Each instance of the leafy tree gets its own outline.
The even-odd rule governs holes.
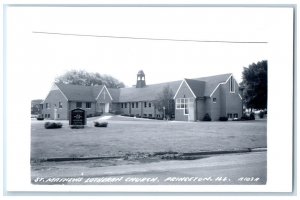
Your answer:
[[[170,117],[175,114],[175,103],[173,97],[174,97],[174,93],[173,92],[169,86],[167,86],[163,88],[162,92],[158,94],[157,99],[154,103],[155,107],[161,112],[164,112],[165,109],[165,115]]]
[[[88,72],[84,70],[72,70],[68,71],[64,74],[60,76],[56,77],[55,82],[69,84],[80,85],[87,86],[100,85],[104,84],[109,88],[120,88],[125,87],[124,83],[120,82],[120,81],[113,77],[108,75],[102,75],[98,73],[94,73]]]
[[[267,62],[268,61],[264,60],[257,63],[253,63],[247,68],[244,67],[244,70],[242,74],[242,78],[243,80],[240,85],[243,91],[243,100],[246,107],[252,109],[252,108],[257,109],[266,109],[267,107]]]

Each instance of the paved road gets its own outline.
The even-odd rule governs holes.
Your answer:
[[[239,184],[265,184],[267,179],[267,164],[266,151],[262,152],[257,152],[238,154],[232,154],[220,155],[194,160],[186,160],[158,161],[142,163],[121,163],[115,166],[101,166],[99,162],[104,161],[93,161],[48,163],[43,163],[37,168],[32,170],[32,179],[33,183],[42,184],[107,184],[105,185],[114,184],[177,184]]]

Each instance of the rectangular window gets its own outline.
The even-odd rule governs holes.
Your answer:
[[[228,113],[228,115],[227,115],[229,119],[232,119],[232,113]]]
[[[50,118],[50,114],[48,114],[48,118]]]
[[[127,103],[124,103],[125,107],[126,109],[127,107]]]
[[[57,118],[60,118],[60,114],[57,114]]]
[[[231,75],[230,82],[230,92],[233,93],[235,92],[235,86],[233,77]]]
[[[134,103],[132,103],[132,108],[134,108]]]
[[[151,107],[151,103],[149,101],[149,107]]]
[[[82,108],[82,102],[76,102],[76,108]]]
[[[215,98],[213,98],[213,103],[216,103],[217,99]]]
[[[234,113],[233,116],[234,118],[238,118],[238,113]]]
[[[40,104],[40,108],[43,109],[43,104]]]
[[[144,102],[144,107],[147,107],[147,102]]]
[[[123,108],[123,103],[121,103],[121,108]]]
[[[49,104],[47,102],[45,105],[46,110],[47,109],[49,109]]]
[[[180,99],[176,99],[176,109],[184,109],[184,114],[187,115],[189,114],[189,104],[192,104],[193,103],[193,99],[191,98],[178,98]]]
[[[59,108],[62,108],[62,102],[59,102]]]
[[[138,102],[136,102],[136,108],[138,108]]]
[[[86,102],[86,108],[91,108],[91,102]]]

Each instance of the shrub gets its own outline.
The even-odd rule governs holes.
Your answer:
[[[38,117],[35,119],[40,120],[44,120],[44,118],[42,117]]]
[[[265,112],[266,111],[260,111],[259,113],[259,117],[262,118],[264,118]]]
[[[228,121],[228,117],[222,116],[224,117],[221,117],[220,116],[219,121]]]
[[[252,113],[250,113],[250,119],[248,120],[255,120],[255,115],[252,111]]]
[[[44,125],[45,128],[48,129],[55,129],[63,127],[62,126],[62,124],[58,122],[46,122]]]
[[[133,114],[128,115],[131,117],[132,117],[136,116]]]
[[[89,114],[88,113],[87,118],[93,117],[93,114]]]
[[[95,127],[107,127],[108,126],[108,122],[103,122],[95,121],[94,124]]]
[[[211,118],[208,113],[206,113],[202,120],[203,121],[211,121]]]
[[[250,117],[248,115],[244,114],[243,114],[241,118],[242,121],[250,120]]]

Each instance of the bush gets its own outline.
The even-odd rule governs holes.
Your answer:
[[[252,113],[250,113],[250,119],[248,120],[255,120],[255,115],[252,111]]]
[[[101,112],[96,112],[94,116],[100,116],[104,113]]]
[[[44,118],[42,117],[38,117],[35,119],[40,120],[44,120]]]
[[[266,111],[260,111],[259,113],[259,117],[262,118],[264,118],[265,112]]]
[[[95,127],[107,127],[108,126],[108,122],[103,122],[95,121],[94,124]]]
[[[219,121],[228,121],[228,117],[222,116],[224,117],[221,117],[220,116]]]
[[[202,120],[203,121],[211,121],[211,118],[208,113],[206,113]]]
[[[136,116],[133,114],[128,115],[131,117],[132,117]]]
[[[243,114],[241,118],[242,121],[250,120],[250,117],[248,115],[244,114]]]
[[[62,126],[62,124],[58,122],[46,122],[44,125],[45,128],[48,129],[55,129],[63,127]]]
[[[89,114],[88,113],[87,118],[93,117],[93,114]]]

